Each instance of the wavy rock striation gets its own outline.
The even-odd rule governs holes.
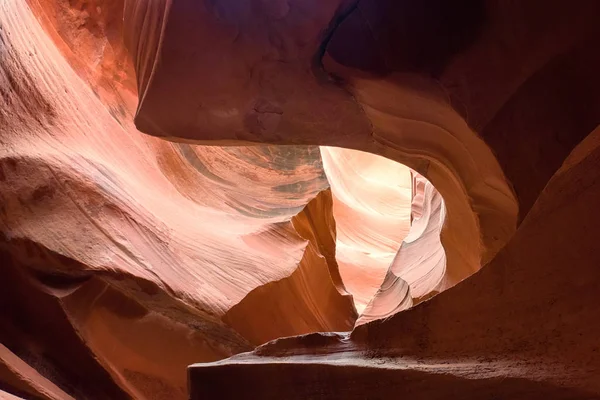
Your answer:
[[[382,79],[336,59],[338,39],[348,43],[361,39],[365,32],[346,31],[342,26],[361,10],[362,4],[336,1],[320,2],[293,1],[273,15],[272,8],[276,2],[254,7],[231,2],[213,4],[183,0],[165,3],[164,7],[141,0],[135,0],[135,11],[125,15],[124,26],[138,75],[150,76],[139,84],[140,100],[135,118],[136,126],[142,131],[156,136],[185,142],[214,143],[247,142],[281,144],[315,144],[350,148],[381,155],[406,165],[426,177],[441,192],[449,212],[442,238],[447,255],[447,278],[449,287],[470,275],[491,259],[515,231],[517,217],[517,202],[492,152],[449,101],[444,87],[423,75],[399,70]],[[166,98],[177,99],[177,105],[164,103]],[[135,28],[143,25],[148,29],[143,32]]]
[[[336,256],[340,269],[340,273],[346,288],[353,296],[357,310],[361,313],[380,287],[393,260],[410,228],[410,223],[412,188],[412,179],[410,170],[401,164],[369,154],[341,148],[321,147],[324,169],[331,186],[333,197],[333,214],[335,218],[337,231]]]
[[[318,147],[203,147],[165,142],[137,132],[131,121],[136,88],[128,78],[110,80],[111,73],[126,74],[129,69],[112,31],[119,18],[117,5],[85,2],[72,6],[66,3],[9,1],[0,5],[2,52],[0,63],[0,140],[0,222],[3,277],[1,342],[6,348],[7,378],[1,380],[12,393],[49,398],[186,398],[185,366],[199,360],[216,361],[277,337],[318,331],[351,330],[357,313],[336,272],[333,219],[321,219],[321,209],[331,207]],[[252,330],[263,325],[265,308],[275,300],[282,305],[273,331],[254,334]],[[263,296],[258,304],[251,301],[259,289]]]
[[[457,3],[438,0],[261,0],[251,1],[141,0],[4,0],[0,8],[0,276],[0,396],[53,399],[171,399],[196,398],[385,398],[393,394],[419,399],[459,398],[598,399],[598,261],[594,245],[597,221],[600,103],[598,2],[463,0]]]
[[[401,244],[390,266],[380,287],[368,304],[364,312],[357,321],[357,325],[363,324],[370,321],[387,318],[420,302],[446,289],[448,284],[446,280],[446,259],[444,249],[440,241],[440,234],[445,218],[445,208],[443,200],[431,183],[416,173],[414,179],[414,194],[412,202],[412,225],[408,234]]]
[[[600,386],[597,379],[599,365],[597,336],[600,332],[598,307],[594,306],[600,286],[595,234],[600,224],[600,214],[594,211],[600,198],[598,174],[600,158],[600,128],[579,145],[550,181],[512,239],[490,264],[470,279],[420,305],[384,321],[378,321],[359,326],[349,335],[312,335],[275,341],[258,348],[255,352],[241,355],[216,363],[194,365],[189,369],[193,399],[218,395],[227,398],[302,399],[306,398],[353,399],[409,395],[418,399],[443,399],[457,395],[465,398],[558,399],[594,399],[600,397]],[[569,231],[571,236],[556,234],[555,228]],[[577,274],[571,274],[574,259],[578,267]],[[252,396],[245,396],[235,388],[241,387]],[[236,387],[226,384],[232,380],[240,383]],[[588,218],[579,218],[583,211]]]

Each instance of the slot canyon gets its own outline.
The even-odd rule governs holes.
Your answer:
[[[600,400],[600,59],[599,0],[0,0],[0,399],[95,400],[231,399]]]

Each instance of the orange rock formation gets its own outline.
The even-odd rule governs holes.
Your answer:
[[[353,296],[357,309],[361,313],[382,284],[387,271],[410,227],[412,187],[412,178],[410,170],[402,164],[368,154],[340,148],[321,147],[321,153],[326,174],[330,184],[333,196],[333,213],[336,222],[337,234],[335,248],[341,276],[346,288]]]
[[[409,397],[413,399],[600,399],[598,344],[600,276],[597,250],[600,155],[600,57],[597,1],[399,0],[3,0],[0,9],[0,398],[83,399],[339,399]]]

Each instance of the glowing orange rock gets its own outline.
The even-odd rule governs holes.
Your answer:
[[[353,296],[358,312],[362,312],[380,286],[400,246],[410,227],[410,216],[412,181],[410,170],[403,165],[378,156],[346,149],[327,147],[321,147],[324,168],[333,193],[333,213],[335,217],[337,230],[336,257],[340,267],[340,273],[346,288]]]

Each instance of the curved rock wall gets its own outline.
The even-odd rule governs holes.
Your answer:
[[[165,142],[139,133],[132,125],[135,88],[129,82],[108,78],[114,71],[128,72],[115,58],[119,50],[104,38],[119,20],[108,3],[31,2],[9,1],[1,4],[0,113],[0,222],[3,277],[1,341],[13,361],[4,384],[14,393],[50,398],[186,398],[186,366],[195,361],[221,359],[276,337],[318,331],[351,329],[357,314],[338,276],[337,265],[323,261],[335,253],[332,223],[306,214],[305,206],[327,188],[318,147],[203,147]],[[265,314],[260,312],[274,299],[288,304],[277,317],[282,321],[273,331],[254,335],[248,326],[261,326]],[[263,302],[235,320],[232,309],[244,309],[257,289],[264,294]],[[80,15],[82,25],[73,24],[70,18]],[[286,325],[283,320],[291,317],[301,321]],[[101,31],[86,32],[93,24]],[[287,290],[289,281],[296,290]]]
[[[333,198],[333,213],[337,226],[336,256],[341,276],[346,288],[352,295],[358,312],[361,313],[380,287],[402,241],[410,229],[410,216],[412,189],[412,181],[410,169],[401,164],[369,154],[341,148],[321,147],[324,169],[331,187]]]
[[[292,1],[278,14],[273,14],[271,8],[275,3],[252,6],[229,2],[213,4],[183,0],[164,4],[160,25],[154,19],[155,13],[145,0],[134,0],[137,12],[126,15],[124,29],[146,50],[133,53],[137,74],[152,69],[152,76],[140,89],[141,96],[135,119],[137,127],[144,132],[172,140],[219,144],[237,142],[285,144],[315,144],[356,149],[381,155],[406,165],[429,179],[445,199],[448,210],[448,221],[442,234],[447,254],[448,281],[455,284],[479,269],[504,245],[516,228],[517,202],[492,152],[448,100],[447,92],[437,82],[420,74],[397,71],[383,79],[355,69],[336,60],[333,43],[346,32],[339,23],[347,13],[360,13],[360,8],[350,3]],[[361,38],[362,31],[344,40],[350,43]],[[135,28],[144,24],[149,29],[143,33]],[[176,99],[176,103],[165,103],[165,99]],[[136,56],[151,53],[151,58]]]
[[[401,394],[415,398],[557,398],[597,398],[597,275],[595,249],[598,130],[587,136],[600,122],[598,1],[501,1],[307,0],[206,1],[184,0],[6,0],[0,4],[0,255],[0,390],[26,398],[187,398],[185,365],[204,361],[190,369],[191,398],[380,398]],[[369,219],[358,230],[350,224],[356,216],[340,206],[373,202],[358,179],[369,163],[358,161],[355,175],[341,156],[350,149],[376,154],[405,165],[418,174],[412,203],[412,226],[406,238],[408,211],[402,218],[403,228],[383,223],[377,246],[390,255],[399,247],[390,268],[378,266],[378,284],[344,285],[343,251],[335,243],[365,244],[359,232],[374,232]],[[308,333],[351,330],[358,315],[351,294],[363,308],[370,293],[376,293],[352,333]],[[302,335],[265,344],[253,352],[219,361],[277,337]],[[325,158],[333,194],[328,192],[320,154]]]
[[[459,395],[465,398],[558,399],[596,399],[600,392],[597,371],[599,366],[597,337],[599,333],[597,298],[600,282],[595,234],[600,226],[600,215],[596,210],[600,195],[598,175],[600,159],[600,129],[596,128],[570,155],[545,188],[513,238],[489,265],[469,279],[430,300],[385,321],[377,321],[357,327],[350,335],[311,335],[274,341],[248,353],[215,363],[194,365],[190,369],[193,399],[218,394],[227,398],[237,398],[237,390],[222,383],[224,379],[239,381],[245,392],[264,399],[286,398],[297,399],[316,397],[331,399],[348,398],[352,399],[410,395],[418,399],[443,399]],[[572,273],[573,261],[578,265],[577,274]],[[555,227],[561,232],[569,231],[569,235],[557,234]],[[259,376],[269,376],[268,384]],[[582,211],[588,218],[580,218]]]
[[[445,252],[440,240],[440,234],[445,220],[446,212],[443,200],[438,192],[431,183],[421,176],[413,172],[414,195],[412,203],[413,215],[412,227],[402,242],[385,276],[383,283],[368,304],[364,312],[358,320],[356,326],[375,320],[388,318],[448,288]]]

